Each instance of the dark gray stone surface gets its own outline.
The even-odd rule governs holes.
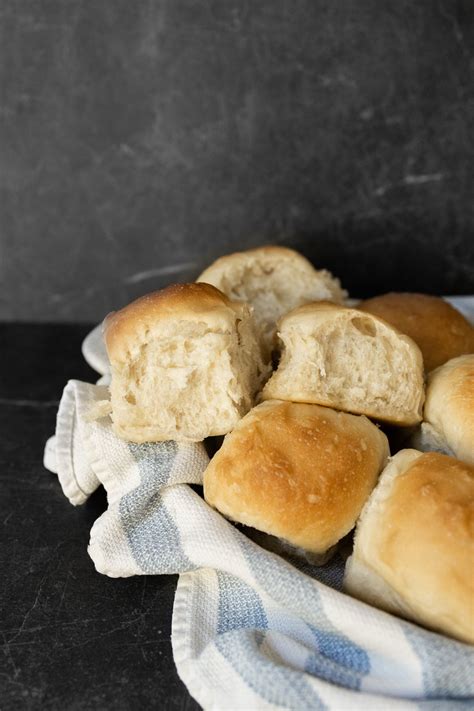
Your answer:
[[[224,252],[271,241],[297,246],[319,266],[333,269],[355,296],[398,288],[443,293],[466,293],[474,290],[473,240],[474,86],[474,11],[470,0],[400,0],[396,3],[380,0],[264,0],[258,3],[245,0],[101,0],[3,0],[1,9],[0,66],[2,137],[0,158],[2,191],[1,214],[2,288],[0,294],[0,318],[42,320],[96,320],[133,297],[172,281],[191,280],[211,259]]]
[[[54,431],[58,401],[65,383],[69,377],[93,381],[96,376],[81,359],[80,344],[88,329],[82,325],[0,325],[0,367],[5,376],[0,383],[0,542],[0,708],[4,711],[34,710],[69,711],[161,709],[181,711],[196,711],[200,708],[178,678],[172,657],[170,635],[172,607],[177,576],[146,576],[123,579],[113,579],[97,574],[87,553],[90,527],[106,507],[105,493],[101,487],[83,506],[72,507],[62,493],[56,477],[42,467],[42,457],[45,441]]]

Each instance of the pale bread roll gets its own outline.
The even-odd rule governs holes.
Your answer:
[[[415,450],[407,449],[399,452],[390,460],[369,500],[363,510],[357,526],[353,554],[347,561],[343,588],[352,595],[373,605],[464,641],[474,644],[474,467],[455,459],[438,453],[421,453]]]
[[[141,298],[106,318],[104,335],[112,371],[111,394],[113,429],[120,438],[135,442],[151,442],[164,440],[199,441],[209,436],[227,433],[250,408],[268,373],[256,335],[250,307],[245,304],[232,302],[214,287],[206,284],[184,284],[172,286]]]
[[[263,389],[262,399],[277,399],[320,404],[350,412],[362,414],[398,425],[411,425],[421,421],[423,398],[423,365],[420,351],[414,342],[380,319],[356,310],[324,302],[299,307],[282,318],[279,324],[279,335],[284,347],[282,358],[277,370]]]
[[[226,437],[221,448],[212,459],[204,475],[204,494],[206,501],[230,519],[277,537],[301,552],[324,554],[352,529],[361,510],[387,460],[389,452],[387,437],[365,417],[351,415],[315,405],[270,401],[261,404],[249,412]]]
[[[474,354],[457,357],[449,361],[429,374],[424,409],[424,422],[422,426],[425,433],[430,432],[439,447],[444,447],[453,453],[457,458],[474,465]]]
[[[422,352],[425,369],[428,372],[455,357],[465,354],[474,353],[474,328],[460,312],[441,298],[424,294],[412,293],[389,293],[360,302],[356,308],[370,313],[383,319],[414,340]]]
[[[340,282],[326,270],[316,270],[306,258],[294,250],[278,246],[267,246],[224,256],[218,259],[199,276],[197,281],[209,283],[217,287],[231,299],[250,303],[254,308],[254,315],[267,352],[273,349],[276,330],[276,323],[281,316],[301,304],[322,299],[341,303],[347,294],[341,287]]]

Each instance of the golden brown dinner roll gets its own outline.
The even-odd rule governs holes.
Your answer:
[[[459,311],[441,298],[418,293],[389,293],[360,302],[357,308],[383,319],[414,340],[422,352],[425,368],[428,372],[451,359],[463,354],[474,353],[474,328]]]
[[[324,299],[337,302],[342,302],[347,293],[341,288],[339,280],[335,278],[326,270],[316,270],[306,258],[294,250],[278,246],[268,246],[224,256],[217,260],[200,275],[197,281],[210,283],[225,293],[229,298],[250,303],[254,308],[254,315],[267,352],[272,350],[277,321],[280,316],[299,305],[312,301]]]
[[[279,321],[279,335],[284,345],[283,355],[278,368],[263,390],[263,399],[276,399],[316,403],[402,425],[420,423],[423,403],[423,367],[421,353],[413,341],[376,317],[356,310],[324,302],[300,306]]]
[[[112,371],[111,396],[113,427],[118,436],[133,442],[169,440],[199,441],[208,436],[227,433],[249,409],[267,374],[267,370],[256,335],[250,309],[246,304],[232,302],[214,287],[206,284],[181,284],[145,296],[106,318],[105,339]]]
[[[424,438],[424,449],[431,449],[430,442],[436,449],[442,448],[454,454],[457,458],[474,465],[474,354],[452,359],[434,371],[429,375],[424,410],[424,422],[422,426]]]
[[[453,458],[437,453],[422,453],[407,448],[396,454],[385,469],[377,486],[363,510],[357,525],[353,555],[347,561],[344,583],[347,592],[371,604],[467,642],[474,643],[474,467]]]
[[[204,475],[204,495],[207,502],[229,518],[277,537],[303,552],[323,554],[351,530],[385,463],[389,452],[386,436],[365,417],[355,416],[314,405],[275,401],[260,404],[249,412],[225,438],[221,448],[212,459]]]

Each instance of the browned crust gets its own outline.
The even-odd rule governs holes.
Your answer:
[[[161,290],[147,294],[132,302],[117,312],[113,312],[107,316],[104,322],[104,337],[107,349],[110,356],[120,344],[130,333],[136,325],[145,322],[177,318],[181,316],[194,320],[210,318],[220,312],[239,311],[243,306],[229,300],[226,295],[213,286],[203,282],[199,283],[173,284]]]
[[[431,619],[432,613],[428,606],[434,590],[438,599],[449,601],[448,609],[464,622],[466,633],[474,634],[473,624],[474,578],[473,573],[474,537],[474,467],[451,457],[437,453],[427,453],[415,460],[394,482],[390,496],[381,506],[376,519],[372,519],[369,533],[376,558],[382,567],[384,579],[401,595],[405,597],[420,618],[424,619],[425,609],[428,614],[428,623],[436,626],[437,621]]]
[[[446,441],[451,450],[461,459],[474,464],[474,354],[459,357],[451,360],[430,373],[427,386],[424,413],[424,418]]]
[[[352,528],[385,463],[388,452],[387,439],[369,420],[315,405],[276,401],[268,401],[251,411],[226,438],[222,447],[210,463],[204,475],[204,489],[206,500],[230,518],[286,540],[308,551],[324,552]]]
[[[464,316],[451,305],[439,297],[416,293],[400,293],[392,292],[363,301],[356,308],[381,318],[414,340],[422,352],[425,368],[428,372],[455,357],[474,352],[474,329]]]

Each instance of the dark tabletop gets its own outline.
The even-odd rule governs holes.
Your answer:
[[[66,381],[71,378],[94,382],[97,376],[82,359],[80,345],[89,328],[83,325],[11,325],[1,325],[0,370],[2,374],[0,396],[0,476],[2,480],[0,499],[0,563],[2,574],[0,606],[3,653],[0,658],[0,705],[2,710],[33,709],[198,709],[178,677],[173,660],[170,640],[172,607],[177,576],[145,576],[126,579],[110,579],[97,573],[87,553],[90,527],[107,505],[102,488],[83,506],[72,507],[62,493],[56,477],[43,468],[42,459],[45,440],[54,433],[57,405]]]

